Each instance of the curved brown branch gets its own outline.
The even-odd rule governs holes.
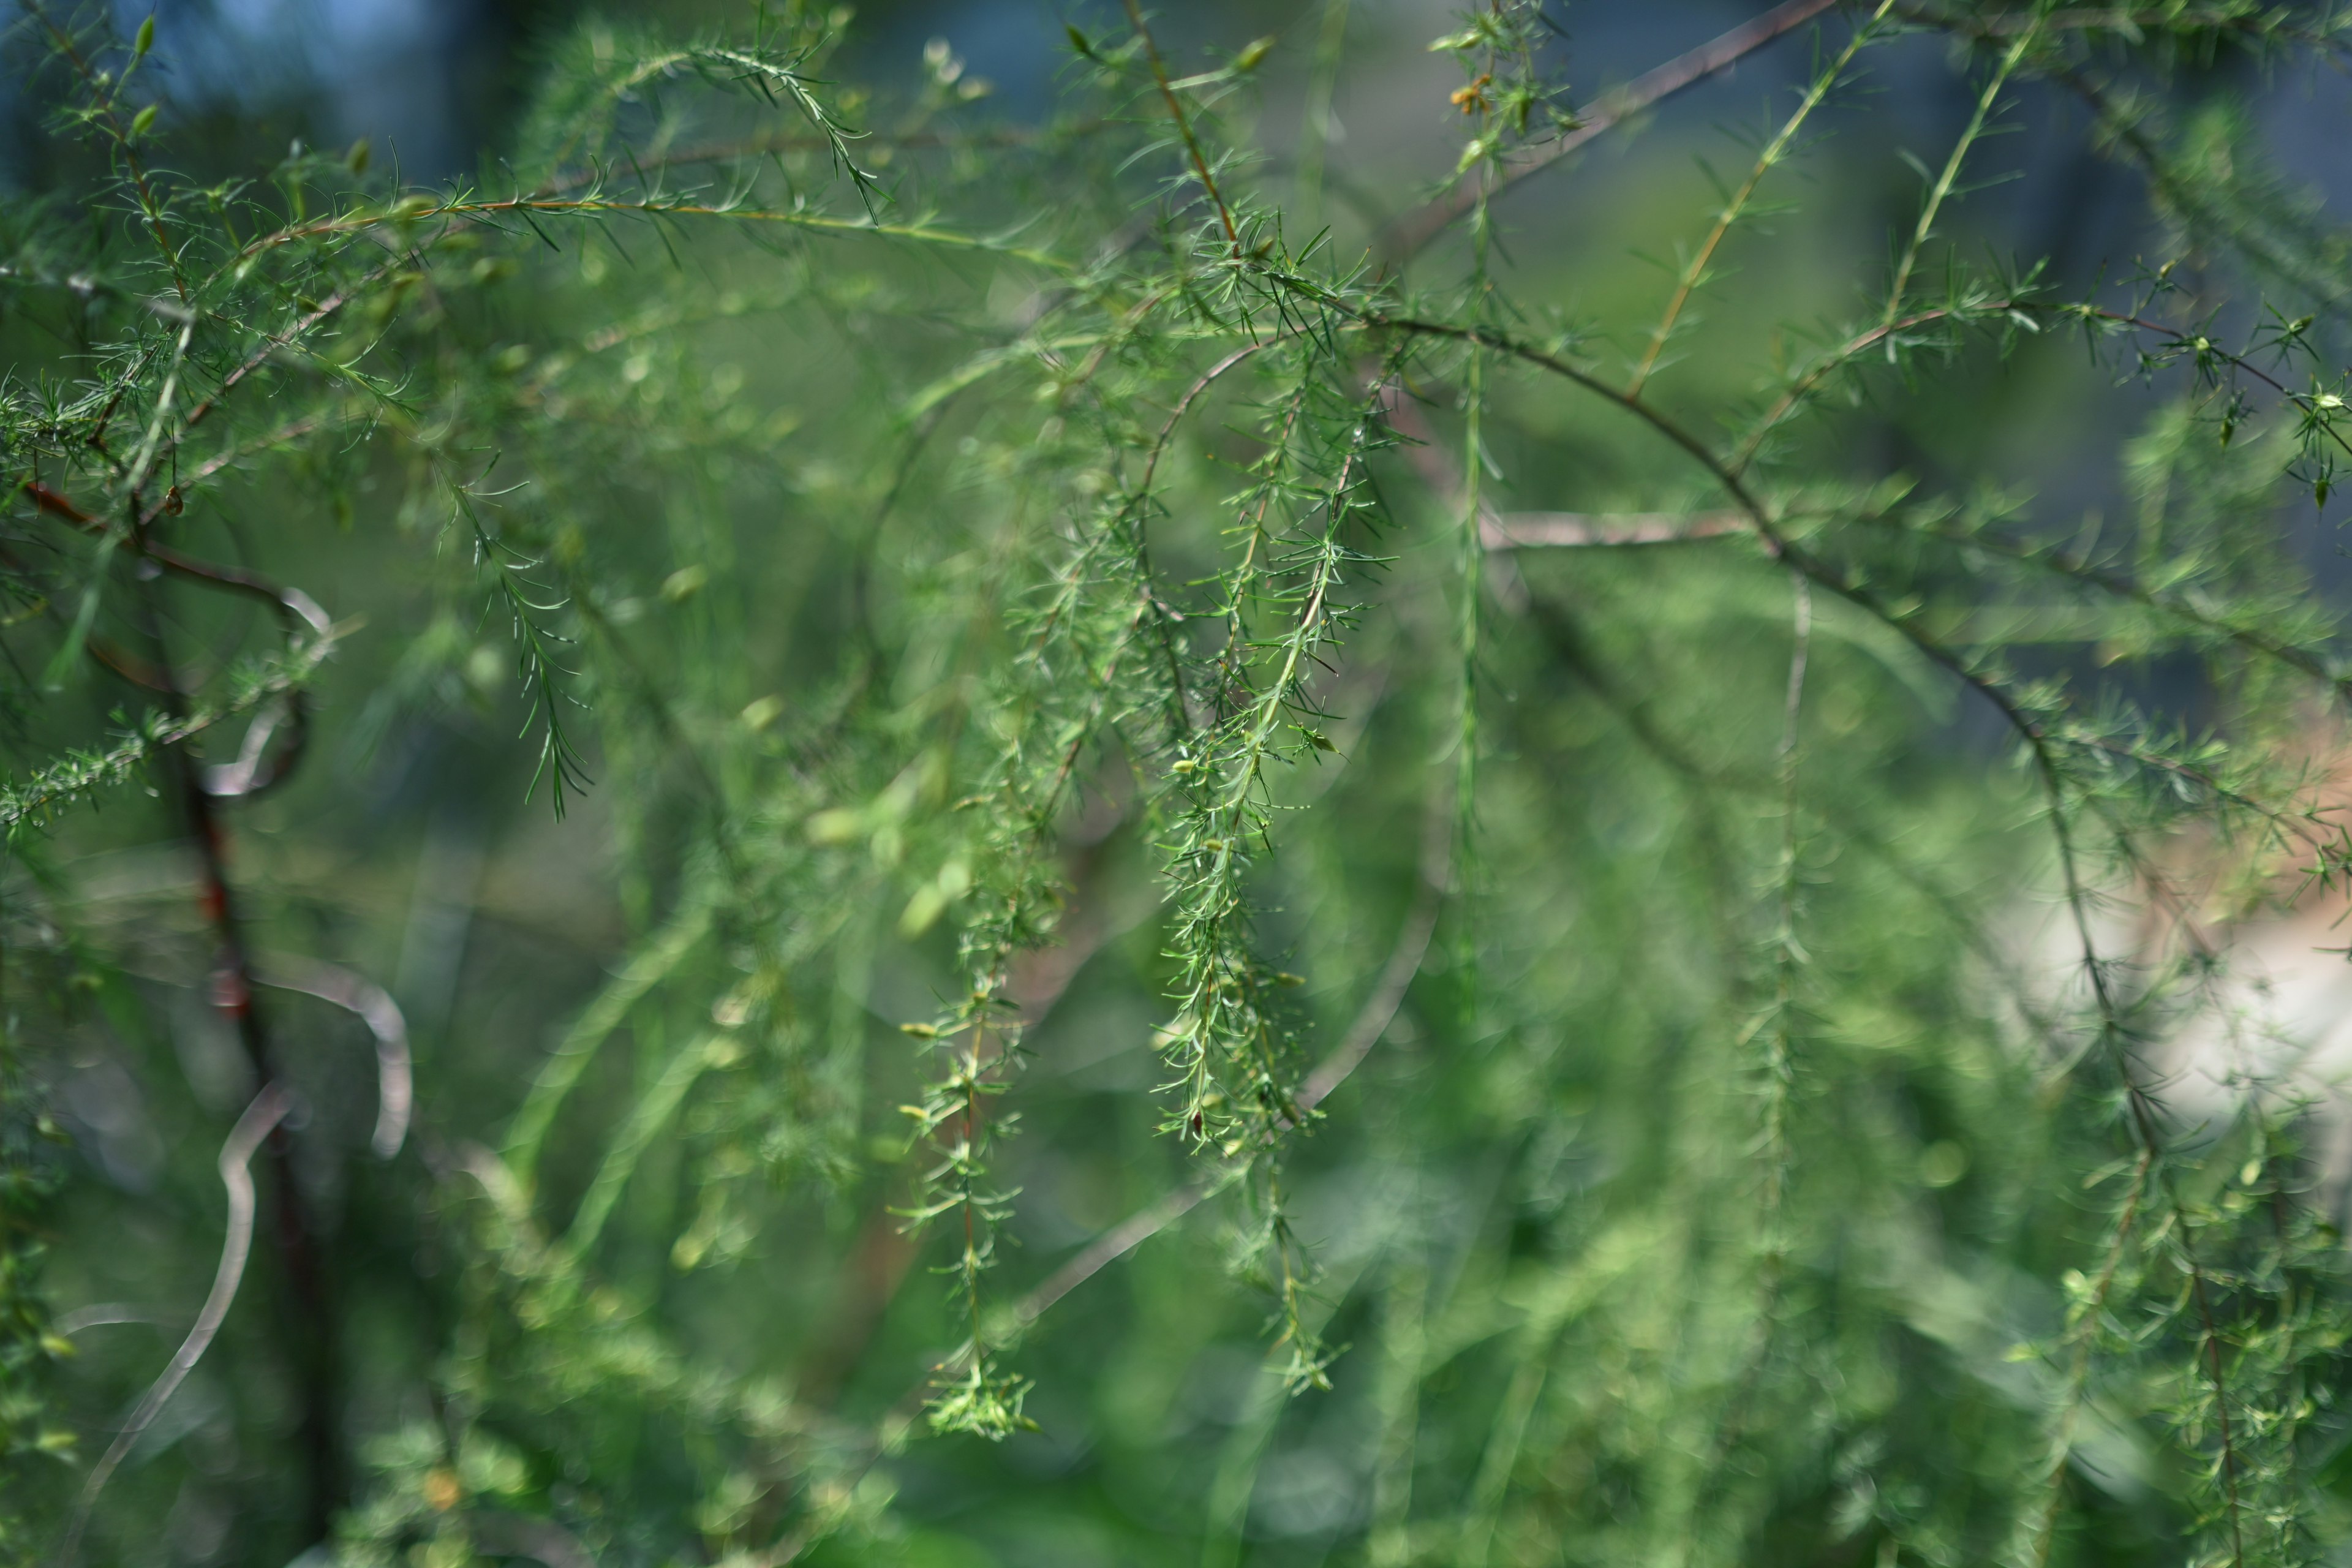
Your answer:
[[[1782,528],[1750,489],[1738,463],[1721,460],[1702,439],[1634,393],[1621,390],[1558,356],[1486,329],[1363,310],[1350,312],[1362,326],[1475,343],[1556,374],[1632,414],[1697,462],[1735,504],[1769,554],[1794,566],[1817,584],[1895,629],[1928,658],[1992,700],[2014,727],[2038,742],[2048,740],[2045,731],[2029,720],[2005,692],[1905,617],[1893,614],[1845,577],[1790,542]],[[2214,629],[2342,690],[2343,681],[2307,655],[2251,634],[2242,637],[2168,598],[2144,599],[2139,592],[2108,581],[2105,574],[2084,574],[2082,580]],[[2164,334],[2177,342],[2192,342],[2178,331],[2136,316],[2084,307],[2038,307],[2043,310]],[[2242,359],[2209,344],[2199,351],[2214,353],[2293,398],[2278,382]],[[2183,773],[2226,796],[2219,784],[2191,769]],[[2330,426],[2329,435],[2352,452],[2352,446]]]
[[[281,694],[278,711],[262,713],[249,729],[235,763],[204,766],[195,775],[205,795],[219,800],[254,797],[285,781],[299,759],[308,740],[308,704],[301,688],[293,685]],[[322,607],[306,593],[245,569],[200,560],[154,542],[144,529],[160,513],[151,510],[126,539],[131,552],[183,580],[261,600],[274,611],[290,639],[307,631],[320,647],[333,635],[333,626]],[[172,670],[161,658],[146,664],[93,640],[88,645],[92,657],[124,678],[176,700],[182,694]],[[28,479],[21,487],[38,510],[102,539],[110,534],[106,526],[62,493]],[[289,731],[287,742],[273,753],[268,749],[283,714]]]

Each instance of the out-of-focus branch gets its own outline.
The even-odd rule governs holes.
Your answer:
[[[304,1198],[295,1167],[292,1139],[280,1113],[258,1135],[269,1167],[275,1246],[282,1267],[282,1332],[299,1399],[299,1450],[305,1463],[304,1526],[314,1540],[325,1538],[345,1500],[340,1450],[337,1331],[321,1239]],[[269,1034],[255,999],[255,973],[229,873],[225,805],[252,796],[283,780],[301,755],[304,710],[299,687],[289,692],[286,709],[295,734],[264,767],[268,735],[236,765],[210,768],[178,747],[175,759],[187,828],[202,867],[198,905],[216,942],[209,991],[213,1009],[235,1029],[258,1084],[270,1085],[281,1076]],[[310,597],[245,571],[156,552],[134,494],[124,532],[150,563],[212,587],[265,599],[278,610],[289,641],[299,646],[302,627],[320,641],[332,628]],[[160,576],[143,578],[134,603],[170,721],[185,725],[191,710],[166,645]],[[85,527],[96,524],[56,491],[30,490],[41,510]]]
[[[477,1543],[502,1555],[524,1557],[552,1568],[598,1568],[594,1558],[574,1534],[548,1520],[503,1511],[471,1511],[467,1520]]]
[[[769,157],[790,152],[830,151],[830,140],[810,132],[790,132],[702,144],[631,161],[631,174],[652,176],[677,168]],[[969,131],[924,131],[867,134],[864,144],[890,151],[991,151],[1034,147],[1047,141],[1052,132],[1047,127],[1012,125]],[[619,171],[603,163],[551,174],[530,194],[538,197],[559,196],[584,189],[602,189]],[[1097,118],[1069,128],[1072,136],[1093,134],[1116,122]]]
[[[1744,516],[1733,511],[1593,513],[1560,512],[1488,513],[1482,515],[1480,526],[1481,542],[1487,551],[1555,547],[1615,547],[1681,542],[1746,531]]]
[[[152,1310],[129,1302],[100,1302],[61,1313],[52,1321],[50,1327],[55,1333],[68,1340],[88,1329],[101,1326],[135,1324],[163,1325],[167,1320]]]
[[[1782,4],[1632,80],[1577,112],[1578,127],[1551,142],[1526,149],[1506,162],[1500,172],[1462,184],[1391,223],[1377,247],[1383,259],[1397,263],[1409,258],[1479,202],[1559,161],[1609,130],[1667,97],[1722,71],[1748,54],[1830,9],[1836,0],[1783,0]]]
[[[270,953],[257,965],[256,981],[264,985],[310,995],[357,1015],[374,1037],[378,1068],[378,1111],[371,1141],[372,1151],[379,1160],[392,1160],[405,1141],[413,1109],[412,1061],[406,1024],[400,1007],[384,989],[349,969],[307,957]]]
[[[152,1384],[88,1478],[76,1504],[58,1561],[68,1568],[75,1560],[96,1499],[126,1456],[205,1352],[234,1303],[249,1254],[255,1222],[256,1194],[250,1170],[251,1158],[292,1109],[292,1098],[281,1085],[267,1084],[233,1126],[218,1157],[217,1167],[227,1195],[228,1212],[222,1248],[213,1285],[194,1325],[162,1374]]]

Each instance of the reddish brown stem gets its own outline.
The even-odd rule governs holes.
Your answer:
[[[299,1393],[298,1439],[304,1458],[300,1512],[305,1544],[329,1540],[334,1518],[346,1502],[339,1418],[339,1377],[331,1295],[321,1241],[296,1179],[293,1137],[281,1121],[272,1128],[261,1148],[268,1175],[271,1233],[279,1265],[279,1302],[288,1352]],[[280,1082],[279,1064],[255,998],[256,978],[228,870],[226,832],[198,763],[174,747],[179,789],[190,837],[200,857],[199,902],[216,945],[207,1000],[235,1031],[258,1083]],[[158,583],[149,580],[138,599],[164,707],[174,721],[185,721],[187,706],[164,643]]]
[[[1381,238],[1381,252],[1391,261],[1406,260],[1485,198],[1559,161],[1604,132],[1660,100],[1723,70],[1749,53],[1828,10],[1835,0],[1783,0],[1782,4],[1635,79],[1578,112],[1576,128],[1550,142],[1528,150],[1510,161],[1496,177],[1463,184],[1391,223]]]
[[[1143,46],[1150,69],[1198,178],[1217,212],[1235,260],[1240,258],[1242,247],[1234,218],[1218,187],[1213,173],[1171,82],[1137,0],[1124,0],[1129,22]]]

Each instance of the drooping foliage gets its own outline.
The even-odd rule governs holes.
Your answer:
[[[0,1387],[10,1550],[27,1561],[595,1562],[2278,1563],[2333,1560],[2352,1531],[2345,1351],[2352,1322],[2328,1116],[2275,1067],[2316,1025],[2268,1006],[2231,937],[2294,901],[2322,927],[2352,860],[2333,764],[2346,679],[2329,505],[2347,433],[2347,247],[2324,212],[2272,175],[2232,89],[2341,57],[2324,6],[1787,4],[1619,89],[1586,90],[1571,12],[1485,0],[1430,46],[1459,84],[1387,110],[1453,126],[1459,155],[1434,183],[1348,165],[1332,108],[1367,21],[1337,0],[1202,58],[1136,5],[1073,24],[1053,114],[1005,117],[944,45],[909,89],[854,87],[853,18],[792,3],[702,37],[592,20],[551,51],[531,115],[478,180],[420,186],[363,145],[245,168],[175,120],[152,26],[28,4],[9,47],[56,139],[49,186],[6,205],[5,923]],[[1511,215],[1691,86],[1768,48],[1809,61],[1693,209],[1618,184],[1558,258],[1521,241]],[[1992,184],[2057,144],[2109,160],[2146,216],[2098,266],[2011,252]],[[1874,84],[1895,63],[1958,83],[1958,136],[1898,158]],[[1902,191],[1887,241],[1841,185],[1800,177],[1825,160]]]

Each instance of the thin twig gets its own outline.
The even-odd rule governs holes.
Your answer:
[[[1576,112],[1577,127],[1553,142],[1524,150],[1506,162],[1503,171],[1477,185],[1464,184],[1393,221],[1386,230],[1379,250],[1391,262],[1409,258],[1480,201],[1559,162],[1594,139],[1667,97],[1726,69],[1748,54],[1830,9],[1836,0],[1783,0],[1782,4],[1637,78]]]
[[[599,197],[543,199],[529,197],[475,199],[461,196],[415,210],[368,208],[291,225],[250,241],[232,260],[231,265],[272,249],[309,239],[356,233],[401,223],[494,224],[506,218],[527,222],[534,216],[634,216],[652,219],[714,216],[749,224],[771,224],[818,233],[900,239],[950,249],[991,253],[1019,259],[1064,276],[1079,268],[1046,252],[992,237],[936,227],[927,224],[887,224],[868,216],[845,217],[796,208],[758,208],[722,201],[695,202],[654,198],[619,200]]]
[[[2063,1477],[2073,1452],[2074,1434],[2087,1389],[2094,1344],[2116,1278],[2136,1225],[2154,1157],[2152,1151],[2143,1149],[2134,1166],[2133,1175],[2114,1236],[2098,1277],[2082,1304],[2074,1350],[2046,1477],[2047,1495],[2036,1522],[2032,1548],[2032,1568],[2043,1568],[2047,1563],[2064,1496]]]
[[[392,1160],[405,1141],[413,1110],[413,1079],[411,1052],[404,1016],[389,993],[356,972],[335,964],[299,955],[264,954],[257,966],[256,980],[265,986],[304,994],[342,1008],[360,1017],[374,1037],[378,1068],[378,1111],[371,1140],[371,1150],[379,1160]]]
[[[1242,247],[1235,219],[1217,184],[1213,173],[1169,76],[1154,39],[1137,0],[1125,0],[1125,8],[1132,28],[1143,45],[1150,68],[1195,172],[1217,213],[1235,260],[1241,258]]]
[[[282,1121],[274,1118],[264,1140],[270,1176],[274,1239],[281,1268],[281,1331],[299,1394],[299,1434],[306,1471],[302,1507],[304,1527],[320,1539],[345,1501],[337,1411],[337,1326],[319,1232],[296,1173],[293,1141]],[[221,808],[226,797],[264,788],[249,769],[237,789],[215,791],[226,770],[204,768],[183,747],[176,757],[187,827],[202,868],[200,907],[216,943],[211,986],[213,1008],[236,1031],[257,1083],[269,1084],[280,1077],[278,1058],[262,1013],[256,1004],[254,970],[228,864],[229,837]],[[160,578],[142,583],[136,610],[161,679],[166,710],[175,721],[187,717],[187,697],[174,674],[165,635]],[[282,616],[292,622],[310,618],[285,592],[236,572],[212,584],[276,599]],[[283,777],[292,754],[283,752],[268,783]],[[134,510],[127,532],[144,546]],[[298,721],[301,712],[299,688],[288,700]]]
[[[2213,1390],[2225,1500],[2235,1568],[2244,1564],[2239,1458],[2228,1406],[2229,1391],[2205,1273],[2194,1252],[2192,1222],[2168,1170],[2162,1163],[2163,1145],[2155,1097],[2139,1081],[2126,1042],[2122,1013],[2091,931],[2088,897],[2081,879],[2060,773],[2047,742],[2030,732],[2027,739],[2050,803],[2052,830],[2058,850],[2065,898],[2100,1019],[2100,1033],[2122,1084],[2131,1128],[2143,1156],[2155,1167],[2155,1179],[2166,1190],[2179,1234],[2179,1250],[2189,1278],[2190,1299],[2198,1314],[2210,1381]]]
[[[252,1157],[292,1108],[291,1095],[274,1081],[262,1089],[234,1125],[218,1156],[217,1168],[227,1194],[228,1215],[214,1284],[192,1328],[166,1367],[151,1386],[88,1478],[78,1500],[58,1560],[64,1568],[74,1563],[96,1499],[133,1446],[193,1370],[216,1335],[235,1300],[249,1253],[254,1226],[256,1194],[249,1166]]]
[[[1592,513],[1570,512],[1487,513],[1481,518],[1481,542],[1486,551],[1498,552],[1529,548],[1636,546],[1692,542],[1749,531],[1743,513],[1717,510],[1691,513],[1654,512]]]
[[[1769,1334],[1769,1310],[1777,1294],[1788,1248],[1781,1228],[1783,1195],[1789,1174],[1786,1124],[1793,1072],[1791,1058],[1796,973],[1803,952],[1796,934],[1801,843],[1798,816],[1802,704],[1811,651],[1813,612],[1809,579],[1793,567],[1790,572],[1793,616],[1791,647],[1779,750],[1781,825],[1772,1020],[1767,1034],[1766,1071],[1764,1231],[1767,1264],[1763,1331]]]
[[[1797,566],[1813,582],[1896,630],[1933,661],[1991,700],[2023,735],[2045,742],[2050,737],[2000,686],[1920,629],[1912,618],[1893,614],[1846,576],[1795,544],[1748,484],[1736,462],[1719,459],[1702,438],[1637,395],[1613,386],[1559,356],[1485,329],[1414,318],[1390,316],[1370,310],[1350,312],[1362,326],[1477,343],[1556,374],[1630,413],[1690,456],[1731,500],[1771,557]],[[2174,762],[2118,751],[2147,765],[2168,769],[2246,805],[2201,772]],[[2065,312],[2164,333],[2180,342],[2179,333],[2136,317],[2070,306]],[[2116,752],[2114,744],[2091,739],[2084,743]]]
[[[793,132],[697,145],[632,161],[632,167],[642,173],[656,174],[679,167],[765,157],[788,152],[832,150],[833,139],[810,132]],[[940,131],[866,134],[860,139],[887,150],[1003,150],[1034,146],[1054,135],[1051,127],[1013,125],[971,132]],[[610,165],[596,164],[548,176],[530,195],[543,198],[587,189],[601,189],[615,172]],[[1072,136],[1096,133],[1114,121],[1096,119],[1068,128]]]
[[[160,1325],[168,1321],[153,1310],[130,1302],[100,1302],[61,1313],[51,1321],[51,1331],[60,1337],[69,1339],[91,1327],[131,1324]]]
[[[1867,23],[1857,28],[1843,51],[1817,77],[1799,105],[1758,157],[1747,178],[1721,209],[1706,239],[1688,261],[1627,387],[1628,394],[1638,395],[1656,368],[1684,310],[1706,277],[1714,256],[1754,197],[1763,180],[1787,154],[1804,122],[1839,84],[1854,58],[1870,39],[1871,30],[1889,11],[1894,0],[1883,0]]]

